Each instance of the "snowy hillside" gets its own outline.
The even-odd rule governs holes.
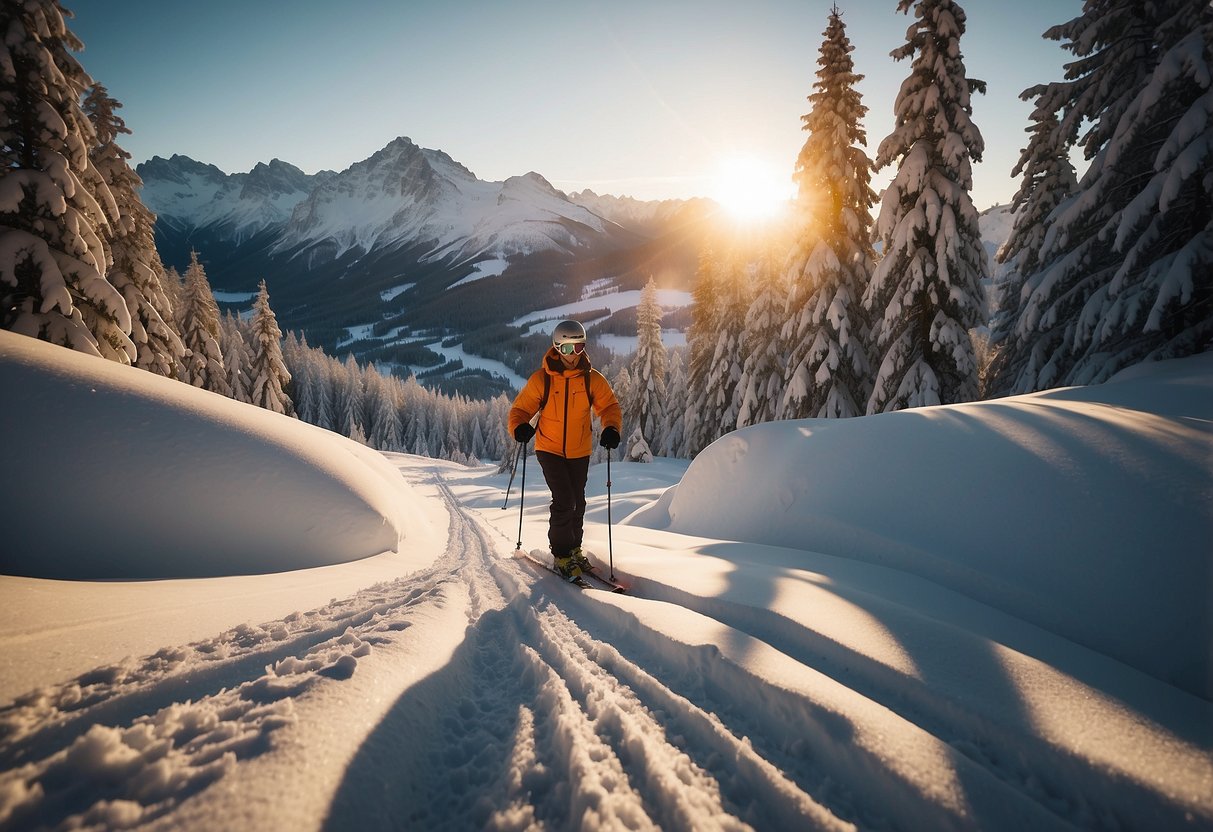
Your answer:
[[[0,828],[345,829],[423,828],[910,829],[1213,829],[1213,706],[1208,697],[1210,540],[1213,386],[1208,356],[1143,367],[1102,387],[829,423],[806,421],[760,426],[725,437],[692,463],[614,464],[609,504],[605,467],[591,469],[587,545],[632,587],[628,596],[575,589],[513,552],[520,530],[524,549],[543,548],[548,500],[533,458],[502,509],[507,476],[406,455],[379,459],[319,430],[136,371],[0,332],[0,384],[23,392],[3,409],[5,435],[24,437],[6,469],[5,515],[24,532],[3,538],[6,573],[36,574],[57,563],[61,579],[97,575],[86,554],[125,534],[124,576],[164,576],[185,559],[203,579],[158,581],[0,579]],[[274,549],[277,573],[252,575],[231,554],[255,555]],[[351,531],[371,557],[346,563]],[[608,550],[607,508],[616,520]]]
[[[47,578],[142,580],[275,572],[351,561],[398,548],[409,536],[409,514],[384,482],[384,462],[378,455],[340,436],[256,407],[231,407],[231,400],[184,384],[0,330],[0,389],[21,392],[8,400],[0,418],[5,436],[26,438],[8,448],[0,500],[11,514],[6,526],[0,568],[5,574]],[[70,506],[70,518],[59,515]]]

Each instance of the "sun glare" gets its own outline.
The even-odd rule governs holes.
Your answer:
[[[713,192],[709,195],[731,216],[739,222],[756,222],[771,219],[787,206],[792,194],[792,186],[789,177],[780,175],[773,166],[751,156],[736,156],[721,160],[715,174]]]

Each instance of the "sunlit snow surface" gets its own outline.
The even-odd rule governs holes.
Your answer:
[[[180,496],[181,514],[206,513],[216,539],[210,579],[107,582],[0,577],[0,828],[152,826],[179,829],[569,828],[780,829],[877,827],[914,829],[1207,828],[1213,826],[1213,704],[1191,692],[1208,682],[1211,460],[1208,356],[1141,369],[1102,387],[833,423],[793,422],[727,436],[693,462],[612,465],[609,546],[606,466],[591,469],[588,547],[632,586],[629,596],[578,590],[511,556],[520,535],[525,549],[543,547],[548,497],[534,459],[518,471],[504,509],[507,475],[393,454],[387,471],[341,440],[308,440],[313,467],[288,499],[276,474],[240,492],[279,534],[299,537],[288,503],[331,481],[396,524],[398,551],[316,568],[281,555],[278,574],[235,576],[224,548],[247,545],[247,523],[214,509],[238,469],[217,467],[238,434],[250,464],[303,453],[285,419],[264,422],[246,406],[185,389],[179,401],[159,379],[93,359],[67,373],[61,349],[0,335],[6,415],[29,384],[55,419],[21,422],[25,441],[62,454],[137,462],[94,485],[129,492],[154,455],[173,455],[176,476],[156,479],[165,506]],[[58,497],[65,478],[8,466],[5,481],[25,479],[31,527],[53,527],[63,549],[40,557],[72,564],[97,536]],[[167,523],[141,499],[106,498],[130,536],[151,525],[161,541],[146,553],[149,567],[196,549],[189,522]],[[95,433],[98,416],[141,426],[160,443],[146,446],[141,431]],[[13,366],[44,361],[47,378],[13,388]],[[101,411],[93,401],[121,395],[124,406]],[[6,564],[34,565],[12,552],[5,533]],[[326,515],[316,514],[309,533],[323,535]]]

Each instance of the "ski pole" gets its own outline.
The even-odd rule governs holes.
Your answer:
[[[525,477],[527,453],[527,443],[522,443],[521,449],[522,459],[522,475],[520,485],[520,512],[518,538],[516,551],[522,551],[522,542],[523,510],[525,491]]]
[[[610,470],[611,458],[613,454],[613,450],[608,448],[607,465],[608,524],[608,548],[610,572],[610,580],[615,582],[616,578],[613,568],[613,547],[611,527],[612,523],[611,518],[611,489],[612,483]]]
[[[521,445],[519,444],[516,448],[511,467],[511,474],[505,495],[505,499],[503,503],[503,510],[507,508],[508,504],[508,500],[517,469],[518,459],[521,452]]]

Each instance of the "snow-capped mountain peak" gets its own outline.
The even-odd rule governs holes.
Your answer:
[[[312,175],[276,158],[269,163],[259,163],[249,172],[229,175],[214,165],[202,163],[180,154],[167,159],[156,157],[139,165],[137,171],[143,181],[142,199],[163,221],[180,228],[213,228],[239,243],[258,233],[282,225],[291,215],[295,207],[317,184],[335,175],[327,171]]]
[[[484,182],[444,152],[422,148],[403,136],[319,186],[298,204],[274,251],[327,251],[336,258],[347,251],[410,245],[423,247],[425,258],[463,261],[484,256],[501,258],[543,250],[573,251],[597,243],[614,228],[586,208],[575,204],[534,171],[499,182]]]

